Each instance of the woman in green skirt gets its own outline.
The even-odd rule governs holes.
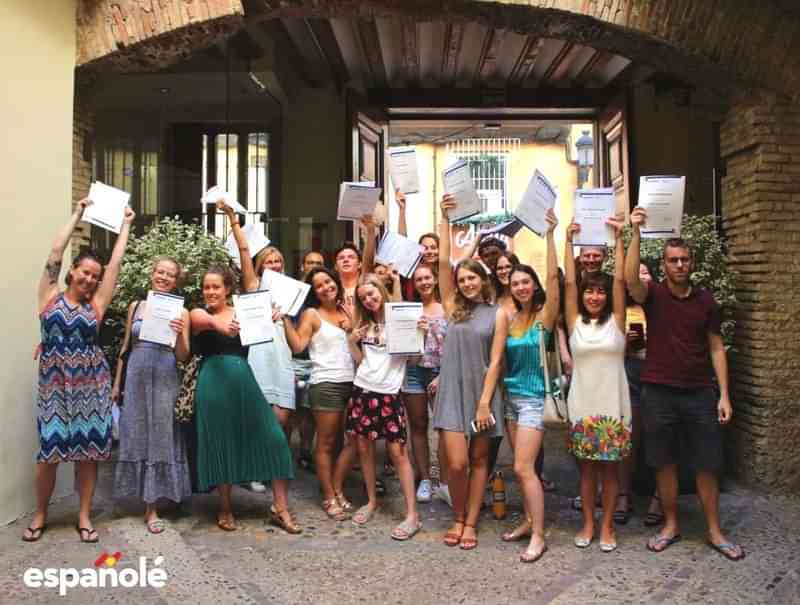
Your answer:
[[[197,381],[195,409],[197,437],[197,470],[200,489],[207,490],[216,486],[221,498],[221,505],[217,520],[219,527],[228,532],[236,529],[231,503],[232,485],[254,481],[271,482],[273,493],[270,521],[291,534],[302,531],[288,510],[288,480],[294,476],[290,450],[283,430],[257,383],[248,363],[248,349],[241,344],[238,324],[228,300],[234,288],[234,276],[226,266],[213,266],[206,271],[201,282],[205,309],[196,309],[191,312],[193,351],[203,357]],[[253,271],[252,261],[236,215],[220,202],[217,207],[227,214],[239,248],[245,282]]]

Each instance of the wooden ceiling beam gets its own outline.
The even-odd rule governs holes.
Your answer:
[[[571,66],[578,56],[582,49],[578,46],[572,43],[567,43],[558,54],[548,70],[546,80],[548,84],[555,84],[562,83],[568,80],[568,76]]]
[[[582,86],[587,86],[595,82],[597,78],[596,74],[604,69],[614,55],[606,51],[600,50],[596,50],[594,55],[583,67],[575,78],[575,83]]]
[[[476,77],[472,85],[491,85],[497,76],[499,50],[505,37],[506,31],[502,30],[489,28],[485,37],[476,72]]]
[[[418,87],[420,76],[420,63],[418,39],[416,22],[412,20],[404,20],[401,24],[401,46],[402,68],[405,81],[407,86]]]
[[[537,36],[532,35],[527,37],[526,41],[513,69],[509,77],[509,86],[519,86],[526,82],[533,73],[540,50],[544,42]]]
[[[293,41],[282,21],[278,19],[271,19],[264,22],[263,26],[266,34],[275,40],[276,48],[278,54],[284,57],[290,65],[295,73],[307,86],[317,88],[324,84],[319,75],[300,53]]]
[[[344,58],[333,31],[330,21],[318,18],[309,18],[304,20],[314,43],[318,47],[319,51],[328,64],[335,77],[337,84],[344,85],[351,79]]]
[[[371,78],[371,85],[379,88],[387,86],[387,75],[383,59],[377,27],[374,19],[358,19],[353,26],[365,61]]]
[[[458,58],[460,54],[464,35],[464,23],[453,22],[445,25],[445,33],[443,43],[443,51],[441,75],[441,81],[443,85],[450,85],[455,81],[457,74]]]

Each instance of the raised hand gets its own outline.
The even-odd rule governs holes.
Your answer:
[[[134,220],[136,215],[134,211],[129,207],[125,207],[125,213],[123,221],[125,225],[131,225]]]
[[[406,203],[406,196],[401,190],[397,189],[395,192],[395,201],[401,211],[405,209]]]
[[[549,208],[546,212],[545,216],[545,220],[547,221],[548,226],[547,233],[553,233],[558,224],[558,220],[553,209]]]
[[[647,219],[647,215],[645,209],[637,206],[632,212],[630,218],[632,226],[637,229],[641,226],[646,224]]]
[[[453,209],[456,205],[454,196],[451,194],[445,194],[443,197],[440,205],[443,217],[449,220],[449,211]]]
[[[581,229],[580,224],[574,222],[574,220],[567,226],[566,233],[566,242],[572,242],[575,234],[579,233]]]

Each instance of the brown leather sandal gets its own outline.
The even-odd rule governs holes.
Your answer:
[[[464,523],[464,528],[470,527],[475,530],[476,534],[475,538],[466,538],[462,537],[459,544],[460,549],[466,551],[475,549],[478,545],[477,531],[476,526]]]
[[[347,519],[348,515],[342,508],[335,497],[328,500],[322,500],[322,508],[330,519],[336,521],[343,521]]]
[[[270,509],[270,516],[269,523],[282,529],[287,533],[294,535],[302,533],[302,527],[298,524],[296,522],[291,512],[287,509],[278,510],[274,505],[272,505]]]
[[[465,519],[461,518],[456,518],[454,521],[454,525],[461,525],[462,527],[460,532],[449,531],[445,533],[443,541],[444,544],[449,547],[455,547],[461,542],[461,538],[463,533],[463,529],[465,525]]]

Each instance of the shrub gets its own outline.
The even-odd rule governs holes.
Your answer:
[[[735,325],[733,314],[734,306],[737,301],[735,293],[736,272],[729,267],[729,260],[724,247],[724,242],[717,232],[713,215],[696,216],[684,215],[681,235],[690,245],[694,258],[695,266],[691,277],[693,284],[709,289],[722,309],[723,314],[722,329],[723,339],[727,347],[732,347]],[[655,279],[661,280],[664,276],[661,258],[664,243],[663,239],[643,240],[641,244],[641,259],[656,271]],[[630,242],[631,230],[629,225],[625,231],[624,238],[626,250]],[[610,259],[613,267],[613,254]]]

